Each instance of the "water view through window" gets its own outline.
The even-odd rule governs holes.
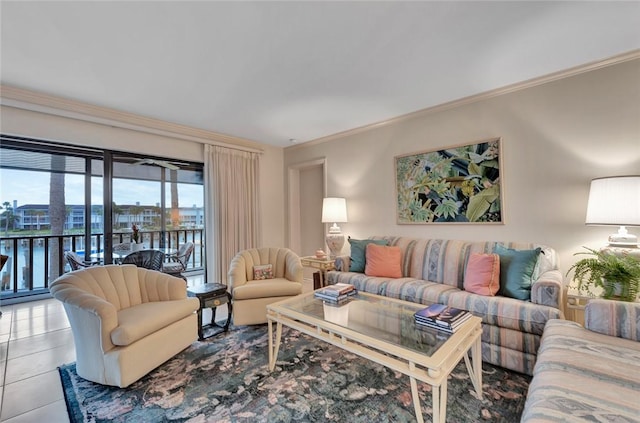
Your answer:
[[[4,136],[0,152],[0,253],[9,257],[0,274],[2,283],[0,292],[3,299],[47,292],[49,283],[61,274],[71,270],[63,255],[67,251],[74,251],[84,263],[99,262],[114,262],[110,246],[132,242],[132,226],[136,225],[140,232],[139,242],[145,248],[161,248],[166,251],[176,250],[182,243],[190,241],[196,244],[190,269],[203,269],[204,213],[202,165],[195,163],[171,164],[170,159],[159,163],[169,163],[169,167],[140,163],[139,158],[118,153],[108,154],[105,162],[102,150],[67,149],[63,146],[7,140]],[[112,174],[110,183],[105,183],[104,174]],[[111,166],[112,172],[105,172],[105,166]],[[112,214],[105,220],[105,211]]]

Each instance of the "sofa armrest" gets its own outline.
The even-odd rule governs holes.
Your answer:
[[[247,283],[246,265],[244,257],[240,255],[236,255],[232,260],[229,266],[227,277],[228,292],[233,292],[234,288],[244,285]]]
[[[634,302],[627,302],[599,299],[593,299],[588,302],[585,308],[585,327],[591,331],[603,334],[636,341],[640,341],[640,303]]]
[[[292,253],[287,256],[285,263],[285,278],[290,281],[302,283],[304,278],[303,273],[304,269],[301,263],[300,258]]]
[[[348,272],[350,268],[350,256],[346,255],[341,255],[343,256],[337,256],[335,259],[335,270],[344,272]]]
[[[537,304],[549,306],[563,311],[563,279],[561,271],[556,269],[547,271],[541,274],[536,281],[533,282],[531,289],[531,302]]]
[[[104,353],[115,347],[111,341],[111,332],[117,327],[118,323],[117,311],[114,305],[103,299],[97,296],[78,288],[66,286],[61,289],[57,289],[54,294],[54,297],[62,302],[65,308],[75,338],[83,340],[83,350],[93,349],[96,352]]]

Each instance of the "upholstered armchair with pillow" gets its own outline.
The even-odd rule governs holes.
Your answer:
[[[266,306],[277,301],[298,295],[302,292],[303,270],[299,256],[292,251],[286,248],[265,247],[265,248],[250,249],[239,252],[231,261],[228,273],[227,284],[233,299],[233,325],[246,325],[266,323]]]
[[[197,338],[197,310],[200,302],[195,298],[188,298],[184,281],[167,274],[130,265],[107,265],[90,267],[64,274],[51,284],[50,291],[54,297],[63,303],[73,333],[76,352],[76,366],[78,375],[85,379],[102,384],[123,387],[128,386],[193,343]]]

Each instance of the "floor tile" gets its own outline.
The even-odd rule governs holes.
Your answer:
[[[61,346],[69,345],[73,346],[73,335],[70,328],[66,328],[60,330],[48,332],[38,335],[12,340],[8,343],[8,359],[12,359]]]
[[[5,379],[5,384],[10,384],[19,381],[23,379],[33,377],[57,369],[58,366],[75,361],[75,350],[73,345],[66,345],[8,360]]]
[[[65,402],[64,400],[59,400],[53,403],[36,409],[3,421],[3,423],[32,423],[36,422],[59,423],[69,423],[69,420]]]
[[[15,312],[12,317],[13,322],[27,321],[38,320],[46,320],[51,318],[55,316],[64,316],[65,312],[64,308],[56,304],[45,308],[39,307],[32,309],[23,309]]]
[[[14,305],[14,308],[12,312],[14,319],[23,319],[38,316],[43,316],[63,310],[63,306],[60,301],[53,299],[46,299],[33,302],[22,303]]]
[[[46,373],[33,377],[6,384],[4,388],[2,414],[0,418],[3,421],[10,418],[18,416],[24,413],[53,403],[64,399],[60,378],[57,370],[53,370]]]
[[[1,342],[0,345],[0,361],[3,361],[7,359],[8,355],[8,349],[9,343],[7,342]]]
[[[13,340],[44,334],[48,332],[61,330],[71,327],[66,319],[55,318],[50,321],[43,321],[28,323],[30,324],[19,325],[14,329],[12,331],[10,339]]]
[[[12,318],[9,314],[9,316],[3,314],[0,318],[0,335],[9,334],[11,329],[11,326]]]

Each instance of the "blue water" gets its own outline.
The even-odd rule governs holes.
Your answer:
[[[0,246],[1,253],[9,256],[9,259],[0,273],[0,278],[2,281],[2,291],[13,291],[13,278],[14,260],[16,257],[18,261],[17,272],[17,287],[18,291],[29,290],[28,277],[28,272],[25,266],[28,260],[28,256],[29,250],[28,246],[19,245],[17,254],[13,253],[12,249],[4,247],[10,243],[8,243]],[[45,270],[44,265],[45,261],[44,252],[44,246],[39,246],[37,242],[34,242],[33,253],[33,289],[43,289],[45,286]],[[200,252],[197,248],[194,252],[197,262],[196,266],[201,266],[202,260],[200,256]],[[76,248],[80,248],[76,253],[82,257],[84,257],[83,245],[77,243]],[[63,272],[70,271],[66,259],[63,263]],[[91,248],[91,254],[98,252],[97,248]],[[49,279],[54,280],[55,276]]]
[[[16,257],[18,261],[17,276],[17,280],[18,290],[28,290],[28,271],[25,266],[28,261],[29,248],[25,246],[19,246],[17,254],[13,254],[11,249],[2,248],[4,254],[8,255],[9,259],[5,265],[2,271],[3,290],[12,289],[11,285],[13,282],[12,274],[14,267],[14,260]],[[33,289],[45,288],[45,272],[44,265],[45,261],[44,254],[44,247],[40,246],[34,245],[33,250]],[[64,262],[64,272],[69,271],[68,264]],[[5,286],[8,282],[9,287]],[[83,256],[84,252],[79,255]],[[9,280],[7,283],[7,276]]]

